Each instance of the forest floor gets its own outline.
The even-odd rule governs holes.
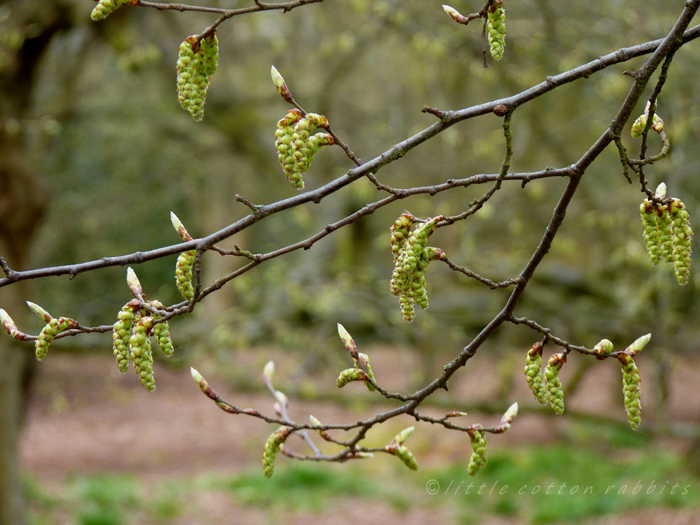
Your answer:
[[[156,362],[156,392],[145,392],[132,373],[120,374],[110,356],[77,356],[55,352],[39,365],[20,446],[20,462],[39,495],[36,523],[118,524],[122,523],[191,525],[317,522],[342,525],[360,523],[471,523],[520,525],[536,521],[524,511],[532,502],[498,514],[499,503],[491,499],[486,512],[464,518],[445,494],[429,495],[425,482],[435,473],[447,480],[456,463],[466,467],[471,447],[464,435],[421,424],[408,442],[422,467],[416,475],[390,456],[340,465],[320,465],[333,475],[344,480],[333,494],[325,477],[304,493],[284,485],[287,475],[291,484],[305,476],[322,476],[318,470],[294,471],[299,464],[279,455],[273,480],[264,480],[261,470],[262,446],[272,429],[257,418],[224,413],[198,390],[187,369],[174,370]],[[489,453],[516,447],[548,445],[573,440],[582,443],[564,419],[524,411],[507,434],[489,437]],[[599,372],[587,374],[575,394],[566,400],[568,410],[625,420],[620,393],[620,372],[607,365]],[[126,498],[127,512],[91,520],[88,511],[77,512],[74,506],[86,505],[76,488],[83,479],[106,482],[110,494],[110,480],[130,480],[140,493]],[[346,394],[359,398],[352,406],[339,407],[331,402],[291,400],[290,417],[304,422],[310,413],[325,423],[356,421],[393,405],[372,405],[369,393],[349,384]],[[675,499],[677,508],[662,505],[610,514],[578,522],[640,525],[664,523],[700,524],[699,504]],[[700,420],[700,367],[676,366],[668,412],[669,420],[692,422]],[[476,360],[473,365],[438,402],[451,399],[488,400],[498,385],[494,363]],[[236,405],[272,413],[272,396],[264,392],[234,392],[217,371],[219,364],[204,361],[198,369],[221,396]],[[397,364],[390,349],[374,349],[371,354],[375,374],[388,389],[400,389],[413,364],[405,358]],[[371,433],[370,447],[386,443],[399,430],[416,422],[407,417]],[[518,373],[511,396],[522,405],[530,403],[532,396]],[[260,356],[251,352],[235,358],[254,376],[261,370]],[[486,427],[497,423],[500,416],[469,413],[469,424],[480,420]],[[663,448],[682,453],[689,443],[680,439],[664,439]],[[278,355],[277,374],[284,386],[284,371],[292,368]],[[700,478],[678,473],[693,482],[691,494],[697,494]],[[427,406],[424,413],[440,416],[447,409]],[[305,444],[294,439],[289,447],[304,453]],[[317,495],[332,502],[299,502],[294,499],[314,499]],[[143,508],[150,501],[162,507],[160,513]],[[257,490],[268,493],[266,499],[249,493]],[[368,492],[355,489],[367,479]],[[336,450],[321,442],[324,453]],[[653,399],[643,399],[646,408],[653,405]],[[451,410],[464,410],[459,404]]]

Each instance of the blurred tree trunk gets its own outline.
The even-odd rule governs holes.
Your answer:
[[[35,156],[27,143],[27,134],[23,124],[33,116],[29,112],[37,68],[52,37],[59,31],[69,27],[69,10],[60,2],[42,2],[39,9],[36,2],[22,0],[7,3],[3,6],[6,16],[2,30],[9,37],[1,50],[4,56],[0,70],[0,252],[12,269],[25,269],[32,238],[48,205],[48,194],[36,173]],[[0,457],[0,525],[21,525],[26,519],[17,454],[20,426],[26,402],[29,380],[32,368],[31,349],[4,336],[0,341]],[[23,282],[2,289],[2,305],[21,325],[26,308],[21,304],[26,295],[26,287]]]
[[[31,347],[3,336],[0,343],[0,429],[0,525],[13,525],[23,523],[23,505],[21,487],[18,475],[17,447],[21,420],[32,369]],[[48,201],[47,192],[40,187],[35,176],[24,165],[22,158],[26,152],[18,140],[11,140],[0,131],[0,225],[0,252],[12,269],[23,269],[34,232],[39,224]],[[26,295],[26,283],[19,283],[3,289],[1,306],[11,313],[16,323],[25,324],[22,318],[27,309],[22,303]]]

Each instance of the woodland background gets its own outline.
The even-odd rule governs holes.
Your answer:
[[[435,121],[422,106],[456,109],[514,94],[557,74],[617,49],[665,36],[683,6],[681,1],[649,1],[641,11],[630,1],[575,3],[538,0],[507,3],[507,45],[504,59],[484,70],[479,23],[462,28],[445,16],[440,3],[421,0],[329,0],[285,13],[274,12],[238,17],[219,27],[220,64],[209,91],[203,123],[196,123],[177,104],[174,75],[178,44],[188,35],[202,32],[213,16],[124,7],[99,24],[90,21],[91,0],[0,2],[0,253],[24,269],[52,266],[147,250],[177,242],[168,214],[174,210],[195,238],[219,229],[250,212],[233,198],[238,193],[257,203],[270,203],[296,193],[284,179],[274,149],[274,126],[288,108],[270,81],[270,65],[277,67],[303,108],[322,114],[361,159],[369,159]],[[526,350],[538,339],[526,328],[503,326],[478,353],[479,367],[459,376],[453,392],[434,403],[488,417],[516,401],[534,418],[522,437],[510,436],[483,473],[495,481],[522,457],[544,472],[549,464],[603,464],[622,454],[633,467],[667,465],[668,471],[640,473],[637,478],[689,479],[697,497],[700,468],[700,400],[691,390],[697,379],[699,279],[679,288],[670,268],[653,268],[646,254],[638,208],[643,195],[622,176],[618,154],[611,146],[588,172],[554,244],[517,309],[566,340],[591,347],[603,337],[623,346],[647,332],[654,334],[640,365],[644,386],[644,428],[639,436],[626,429],[618,370],[609,364],[573,356],[562,375],[565,394],[579,401],[557,423],[529,397],[522,372]],[[162,407],[158,417],[187,420],[207,402],[188,378],[188,366],[215,374],[222,388],[269,409],[258,376],[268,358],[284,363],[278,385],[292,398],[338,410],[361,413],[373,400],[366,392],[334,392],[334,379],[347,362],[335,328],[341,322],[396,387],[409,390],[432,378],[500,308],[507,291],[492,291],[442,267],[430,266],[427,277],[431,306],[406,325],[388,285],[392,270],[388,227],[405,208],[420,217],[454,213],[482,193],[477,187],[399,201],[336,232],[307,251],[297,251],[258,267],[199,304],[193,315],[171,320],[176,357],[156,364],[156,393],[130,393],[122,418],[139,407]],[[421,447],[430,473],[412,474],[391,457],[373,459],[375,465],[310,467],[279,460],[275,481],[264,482],[257,463],[268,427],[250,426],[250,447],[230,461],[227,498],[218,503],[251,514],[250,522],[277,517],[288,510],[336,519],[358,505],[416,519],[437,504],[447,520],[497,516],[498,523],[584,519],[639,506],[629,498],[603,498],[591,508],[560,501],[563,510],[543,498],[437,502],[424,495],[426,479],[464,479],[448,465],[469,463],[463,436],[427,432]],[[158,496],[144,496],[149,469],[111,465],[117,473],[100,475],[89,465],[47,475],[24,444],[25,482],[34,522],[98,523],[209,522],[177,504],[185,494],[208,494],[199,478],[207,469],[156,475]],[[513,172],[571,165],[605,129],[631,86],[624,72],[642,64],[641,57],[558,89],[518,109],[512,127],[514,141]],[[544,180],[507,185],[471,220],[438,230],[431,241],[459,264],[497,281],[516,275],[540,240],[564,181]],[[107,417],[107,406],[93,415],[86,406],[113,402],[118,393],[101,391],[100,374],[115,372],[107,334],[57,340],[36,374],[21,440],[42,448],[32,429],[52,418]],[[679,50],[657,109],[674,146],[671,156],[646,171],[652,187],[663,181],[686,205],[696,231],[700,214],[700,97],[697,86],[700,57],[693,42]],[[381,180],[395,187],[436,184],[450,178],[497,172],[502,160],[501,119],[487,116],[454,126],[381,171]],[[76,318],[84,325],[110,324],[129,297],[124,269],[117,267],[68,278],[49,278],[0,289],[0,303],[27,332],[38,333],[41,324],[21,302],[31,299],[53,314]],[[307,237],[379,196],[371,182],[362,179],[317,205],[310,204],[265,220],[220,246],[264,252]],[[174,257],[143,264],[136,270],[150,298],[175,302]],[[321,150],[304,180],[310,190],[344,173],[352,165],[338,147]],[[387,480],[406,480],[400,494],[353,492],[358,473]],[[211,252],[204,256],[204,282],[234,270],[231,261]],[[31,348],[1,337],[6,374],[18,352],[31,356]],[[331,485],[327,507],[299,509],[291,502],[310,498]],[[643,503],[654,508],[690,506],[691,498],[658,498]],[[132,372],[118,383],[126,393],[138,384]],[[95,427],[119,428],[126,420],[96,420]],[[465,14],[481,6],[457,0],[452,5]],[[98,495],[125,485],[123,500]],[[144,511],[154,499],[165,501],[163,513]],[[220,1],[210,5],[235,8],[250,2]],[[220,427],[211,442],[233,441]],[[309,491],[293,497],[290,487],[302,485]],[[174,395],[181,404],[156,405]],[[208,417],[235,419],[212,409]],[[16,68],[18,48],[25,68]],[[13,31],[25,38],[17,48]],[[595,396],[603,388],[612,401]]]

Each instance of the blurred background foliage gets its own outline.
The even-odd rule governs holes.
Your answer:
[[[151,249],[179,242],[168,217],[174,210],[194,237],[207,235],[246,215],[249,210],[234,200],[237,193],[260,205],[297,194],[284,179],[273,146],[276,121],[289,109],[271,84],[268,70],[275,65],[304,109],[323,114],[360,159],[368,160],[435,121],[420,109],[425,105],[454,110],[518,93],[554,75],[621,48],[665,36],[681,9],[661,0],[647,2],[643,11],[623,0],[592,4],[534,0],[507,3],[507,50],[501,62],[482,68],[481,24],[458,26],[445,15],[439,2],[420,0],[330,0],[282,14],[277,11],[238,17],[219,26],[220,66],[212,78],[203,123],[195,123],[176,101],[175,72],[178,45],[187,35],[199,33],[216,18],[210,15],[124,7],[99,24],[89,20],[90,0],[54,0],[42,3],[20,2],[0,6],[0,68],[11,68],[16,41],[31,39],[32,17],[51,9],[60,11],[68,23],[52,39],[36,71],[29,110],[21,118],[3,106],[2,129],[23,136],[51,194],[50,205],[31,252],[29,268],[62,265]],[[501,309],[509,291],[492,291],[436,263],[426,273],[431,304],[410,326],[401,319],[397,300],[388,291],[392,267],[388,228],[404,208],[421,217],[459,213],[486,188],[474,187],[398,201],[325,238],[308,251],[293,252],[254,269],[205,300],[191,316],[171,321],[180,364],[207,353],[230,365],[238,349],[272,344],[297,353],[299,372],[315,371],[347,356],[326,349],[337,346],[336,323],[341,322],[360,343],[390,343],[423,356],[423,371],[430,377]],[[689,353],[697,348],[698,280],[679,288],[669,265],[653,269],[646,255],[638,209],[642,198],[637,184],[629,185],[622,175],[616,151],[611,146],[588,171],[553,246],[515,312],[551,328],[559,336],[590,348],[604,336],[622,347],[646,332],[653,332],[656,360],[668,353]],[[640,67],[643,56],[570,84],[517,109],[513,118],[514,154],[511,171],[524,172],[566,166],[576,161],[608,126],[632,83],[622,72]],[[453,261],[495,281],[515,277],[528,260],[543,233],[565,181],[556,179],[506,184],[475,217],[440,230],[431,238]],[[475,174],[499,172],[504,150],[500,118],[488,115],[451,128],[378,173],[380,181],[396,187],[430,185]],[[696,77],[700,58],[693,43],[678,51],[658,108],[674,146],[671,157],[646,170],[652,188],[662,181],[687,205],[696,230],[700,213],[698,177],[700,116]],[[382,196],[368,180],[360,180],[318,204],[310,203],[267,219],[219,245],[262,253],[299,241]],[[130,299],[122,267],[31,282],[31,299],[55,315],[72,316],[85,325],[112,324],[120,307]],[[173,282],[174,256],[136,267],[148,296],[169,304],[180,300]],[[353,166],[338,147],[321,150],[305,178],[308,190],[329,182]],[[539,337],[522,327],[503,327],[484,345],[484,353],[517,346],[521,353]],[[210,252],[204,256],[204,282],[209,283],[243,264]],[[61,340],[61,346],[109,347],[108,335]],[[478,10],[481,4],[457,0],[452,5],[465,14]],[[231,8],[249,5],[248,1],[210,1],[208,5]],[[626,134],[622,140],[632,152],[638,145]],[[660,147],[657,137],[650,137],[653,152]]]
[[[175,66],[179,42],[212,24],[214,15],[124,7],[99,24],[90,21],[91,0],[0,1],[0,169],[14,147],[23,164],[40,174],[38,183],[24,187],[23,203],[49,203],[23,266],[33,268],[74,263],[151,249],[179,242],[168,215],[173,210],[196,238],[220,229],[249,213],[234,195],[265,205],[298,194],[284,179],[274,147],[275,124],[289,108],[270,82],[270,66],[275,65],[304,109],[326,115],[337,133],[365,162],[435,121],[420,108],[459,109],[511,95],[604,54],[666,35],[684,2],[624,0],[589,3],[536,0],[506,1],[508,33],[504,59],[483,69],[481,25],[457,26],[441,9],[442,0],[330,0],[283,13],[276,11],[238,17],[219,26],[220,65],[211,82],[203,123],[196,123],[177,105]],[[426,273],[431,306],[406,325],[389,288],[392,266],[388,228],[404,209],[420,217],[459,213],[486,188],[475,187],[397,201],[317,242],[311,250],[294,252],[253,269],[198,305],[194,314],[171,321],[176,353],[173,366],[216,362],[219,374],[237,388],[260,388],[258,372],[269,353],[247,351],[265,346],[288,354],[278,361],[285,392],[352,404],[359,414],[368,402],[365,397],[319,393],[317,373],[327,382],[349,363],[336,334],[336,323],[343,323],[363,350],[373,344],[389,349],[398,373],[410,370],[409,387],[419,387],[438,373],[502,307],[509,290],[491,290],[435,262]],[[516,310],[573,343],[591,347],[604,337],[623,347],[647,331],[654,334],[643,381],[655,401],[644,422],[665,423],[671,369],[681,370],[697,348],[698,278],[678,287],[669,264],[653,268],[646,254],[639,217],[640,191],[623,178],[616,150],[609,148],[587,172],[553,245]],[[567,85],[517,109],[511,122],[514,140],[513,173],[573,164],[609,125],[632,83],[622,72],[640,67],[644,56]],[[495,281],[516,277],[539,242],[566,181],[553,179],[506,184],[477,215],[435,233],[431,241],[456,263]],[[696,231],[700,214],[700,98],[696,84],[700,58],[696,41],[678,51],[658,107],[673,145],[671,157],[646,170],[651,187],[666,181],[670,195],[684,200]],[[395,187],[423,186],[500,170],[504,151],[500,118],[489,115],[454,126],[377,173],[380,181]],[[544,483],[555,472],[591,466],[590,479],[660,479],[692,462],[660,457],[654,442],[619,471],[608,469],[618,449],[598,458],[582,445],[603,446],[611,430],[631,440],[629,430],[609,425],[586,430],[585,438],[565,450],[545,444],[539,452],[517,448],[516,435],[483,473],[486,478],[529,482],[537,464]],[[24,295],[53,314],[74,317],[85,325],[111,324],[130,297],[122,267],[27,282]],[[364,178],[328,198],[272,216],[219,245],[263,253],[297,242],[383,196]],[[70,509],[78,523],[122,523],[123,508],[145,508],[136,480],[108,477],[70,482],[68,494],[53,498],[40,486],[25,488],[29,501],[42,509]],[[472,401],[478,410],[498,412],[520,373],[524,351],[540,337],[525,327],[504,326],[481,348],[480,359],[489,356],[500,385],[469,383],[429,400],[442,408]],[[359,471],[303,465],[280,469],[272,483],[252,492],[261,476],[237,472],[230,480],[206,480],[262,507],[287,483],[310,493],[346,497]],[[175,256],[136,267],[148,297],[169,304],[181,300],[174,285]],[[532,499],[524,502],[535,522],[547,523],[610,512],[610,498],[561,507]],[[305,179],[308,190],[326,184],[353,166],[338,147],[319,151]],[[422,485],[431,476],[443,482],[463,475],[463,465],[453,461],[454,435],[441,445],[456,471],[424,472],[392,506],[400,510],[426,497]],[[61,339],[51,349],[110,353],[109,334]],[[179,480],[157,497],[163,522],[179,512],[189,485]],[[240,267],[245,261],[208,252],[204,257],[205,284]],[[571,358],[564,387],[569,396],[595,361]],[[41,323],[15,302],[10,313],[25,331],[37,333]],[[29,78],[15,74],[16,65],[44,44]],[[508,516],[523,511],[510,503],[490,503],[487,512]],[[0,207],[0,238],[20,221]],[[464,499],[459,516],[477,516],[481,500]],[[250,0],[207,0],[207,5],[230,8],[252,5]],[[451,5],[465,14],[480,9],[480,3],[454,0]],[[416,451],[422,461],[437,445],[425,437]],[[573,424],[557,435],[569,439],[581,430]],[[639,145],[627,132],[622,140],[632,153]],[[669,495],[644,505],[676,505]],[[13,184],[0,170],[1,193]],[[0,306],[9,309],[10,294],[2,289]],[[379,461],[366,468],[404,468]],[[682,412],[686,422],[698,417],[691,408]],[[652,136],[651,152],[659,151],[658,137]],[[700,470],[700,445],[696,444],[696,468]]]

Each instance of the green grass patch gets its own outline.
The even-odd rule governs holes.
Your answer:
[[[259,469],[229,478],[206,478],[205,487],[222,489],[230,493],[238,503],[265,508],[278,507],[293,510],[305,510],[315,512],[327,510],[334,500],[347,498],[382,499],[389,502],[393,508],[401,512],[411,508],[410,498],[387,489],[385,480],[372,474],[362,466],[298,463],[292,464],[288,463],[276,470],[272,478],[265,478]]]
[[[473,478],[467,475],[468,452],[446,468],[411,471],[381,454],[373,460],[342,464],[319,464],[286,461],[278,466],[272,478],[266,479],[258,468],[230,476],[204,475],[195,478],[174,479],[154,486],[132,476],[102,475],[75,477],[64,484],[61,493],[52,493],[30,479],[25,480],[25,493],[30,504],[32,525],[56,523],[55,516],[71,516],[71,523],[82,525],[116,525],[136,523],[166,523],[189,515],[188,501],[196,501],[199,493],[222,491],[230,495],[233,505],[260,508],[271,516],[300,511],[321,514],[331,512],[338,502],[350,502],[371,508],[376,504],[389,504],[398,514],[434,507],[447,512],[460,523],[477,525],[485,515],[521,518],[532,524],[577,523],[607,515],[654,507],[700,507],[700,479],[684,472],[681,456],[636,442],[633,447],[615,448],[608,443],[594,449],[570,444],[509,448],[489,454],[488,465]]]
[[[630,450],[603,452],[559,444],[543,447],[532,447],[500,452],[490,456],[488,465],[472,479],[466,474],[467,461],[430,474],[430,478],[438,481],[440,489],[433,497],[435,503],[453,505],[458,516],[467,515],[498,514],[506,516],[518,515],[535,524],[562,523],[574,523],[609,514],[640,508],[697,506],[700,501],[699,480],[683,472],[679,457],[650,448],[642,450],[636,447]]]

